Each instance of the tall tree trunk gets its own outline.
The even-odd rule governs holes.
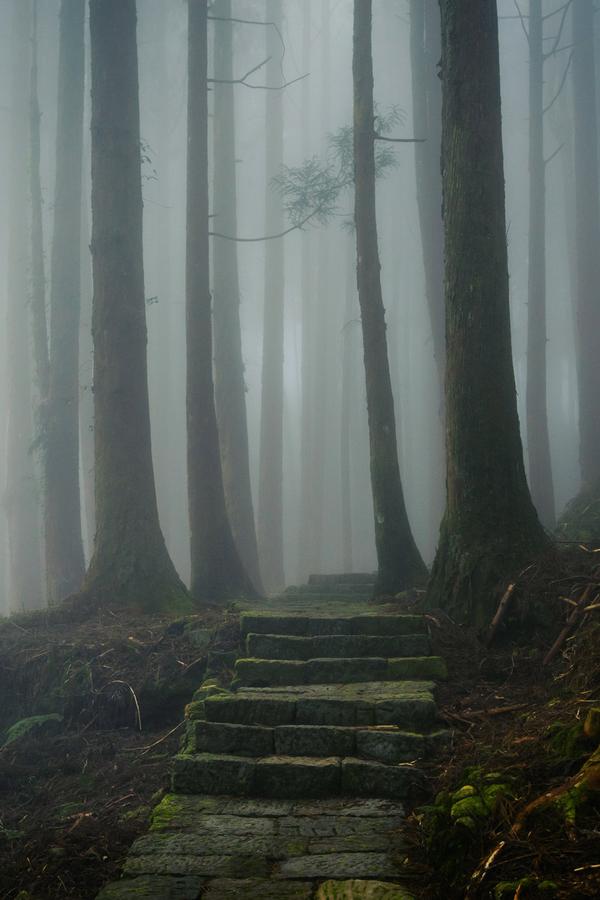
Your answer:
[[[213,245],[213,306],[215,354],[215,399],[218,419],[223,477],[228,514],[237,548],[244,566],[257,590],[262,591],[251,487],[245,384],[240,315],[240,303],[237,248],[234,242],[215,238]],[[234,89],[231,83],[217,83],[214,87],[214,192],[213,211],[218,232],[233,235],[237,234],[237,210]],[[231,21],[214,21],[214,78],[232,82],[233,76],[233,26]],[[231,0],[217,0],[212,9],[212,14],[225,20],[231,19]]]
[[[417,198],[425,281],[425,288],[433,339],[433,349],[441,391],[443,391],[445,360],[443,277],[443,226],[441,212],[441,196],[442,192],[440,164],[441,122],[441,87],[437,72],[440,53],[440,14],[437,0],[411,0],[410,15],[410,35],[412,86],[413,126],[415,137],[425,139],[423,143],[415,143],[415,167]]]
[[[378,563],[377,593],[398,593],[426,576],[426,569],[413,538],[406,511],[399,471],[394,406],[388,357],[385,317],[381,287],[376,219],[372,39],[372,0],[355,0],[353,54],[354,112],[355,219],[357,248],[357,279],[362,322],[369,427],[371,480],[374,504],[375,535]]]
[[[30,337],[28,308],[29,298],[28,272],[29,254],[27,205],[28,193],[28,170],[30,73],[31,4],[22,0],[13,0],[12,62],[10,151],[9,216],[6,339],[7,394],[6,483],[5,504],[8,526],[9,572],[9,609],[14,610],[39,608],[43,602],[40,535],[39,498],[32,453],[33,433]]]
[[[242,593],[253,594],[254,590],[243,568],[234,542],[226,510],[213,386],[212,321],[209,276],[209,234],[207,47],[207,0],[188,0],[188,111],[186,279],[188,483],[191,542],[191,591],[198,600],[219,601]]]
[[[575,182],[576,212],[575,218],[577,293],[576,304],[580,450],[580,460],[582,483],[584,489],[600,482],[600,356],[598,352],[598,336],[600,332],[600,210],[599,203],[594,30],[594,5],[579,1],[572,4],[573,73]]]
[[[142,208],[136,14],[135,0],[89,0],[92,68],[92,249],[94,290],[93,309],[95,428],[96,530],[94,554],[84,587],[96,601],[130,605],[146,610],[188,610],[194,607],[168,555],[159,525],[151,450],[146,349],[147,340],[142,243]]]
[[[354,334],[354,322],[356,314],[356,285],[354,251],[352,241],[348,239],[348,270],[346,284],[346,296],[344,320],[342,330],[342,385],[341,408],[340,463],[341,489],[342,538],[342,556],[344,572],[350,573],[354,570],[352,509],[353,489],[351,471],[352,443],[351,439],[353,400],[357,392],[355,373],[356,364]]]
[[[262,386],[261,395],[258,518],[258,537],[261,567],[265,588],[270,592],[283,588],[285,582],[283,560],[283,400],[284,344],[284,252],[282,243],[276,240],[267,242],[265,250],[265,276],[263,330]],[[280,171],[283,160],[283,120],[282,91],[269,89],[266,93],[266,175],[267,187],[265,220],[266,234],[280,233],[283,228],[283,210],[280,197],[270,186],[270,179]],[[281,80],[281,47],[278,34],[271,26],[267,31],[267,48],[266,81],[269,86],[276,86]],[[266,20],[274,23],[281,33],[282,15],[282,0],[266,0]]]
[[[61,0],[56,157],[56,175],[50,305],[50,383],[46,423],[45,520],[46,562],[49,602],[54,604],[80,587],[84,575],[84,560],[81,521],[79,466],[79,330],[81,281],[80,256],[84,67],[84,22],[85,6],[82,0]]]
[[[442,22],[443,128],[443,177],[445,240],[446,327],[447,505],[428,593],[428,602],[449,609],[464,621],[483,623],[497,604],[497,593],[525,560],[545,547],[547,539],[534,510],[526,483],[518,418],[511,346],[505,216],[497,12],[496,0],[441,0]]]
[[[529,90],[530,117],[529,128],[529,170],[530,174],[528,300],[527,371],[526,409],[527,413],[527,443],[529,467],[529,480],[532,498],[540,519],[545,526],[552,527],[555,519],[554,494],[547,413],[546,312],[546,228],[543,99],[543,25],[541,0],[530,0],[529,21],[530,79]]]
[[[314,413],[315,308],[313,260],[314,243],[312,231],[303,231],[301,238],[301,315],[302,325],[301,380],[300,519],[299,560],[299,579],[304,580],[314,569],[313,546],[315,493],[312,472],[312,453],[315,431]],[[305,78],[302,82],[301,106],[302,110],[302,159],[308,159],[311,151],[310,135],[311,114],[311,79]],[[302,72],[310,72],[311,52],[311,19],[312,7],[311,0],[303,0],[302,48]]]

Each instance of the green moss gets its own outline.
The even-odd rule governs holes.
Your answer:
[[[600,481],[591,488],[585,489],[568,503],[559,520],[556,530],[556,534],[560,539],[568,541],[578,541],[595,543],[600,541]]]
[[[555,883],[548,880],[541,880],[533,876],[528,876],[517,881],[506,882],[499,882],[494,888],[494,900],[512,900],[518,891],[520,897],[527,898],[532,898],[537,897],[541,894],[546,897],[550,897],[559,889]]]
[[[548,743],[547,748],[549,753],[558,761],[573,761],[584,755],[589,748],[589,742],[584,733],[584,727],[582,722],[578,721],[572,724],[555,723],[549,727],[547,731]]]
[[[181,814],[181,803],[176,795],[171,794],[167,794],[154,809],[151,814],[151,831],[160,831],[168,829],[173,826],[173,821],[175,817]]]
[[[31,736],[37,732],[39,734],[50,731],[56,731],[63,720],[63,716],[56,713],[52,713],[47,715],[38,715],[22,719],[15,723],[7,729],[4,746],[8,746],[14,742],[22,739],[26,736]]]

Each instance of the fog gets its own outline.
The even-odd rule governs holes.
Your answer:
[[[316,217],[297,229],[266,167],[268,101],[276,92],[283,106],[283,165],[293,170],[314,156],[324,163],[331,152],[329,138],[352,123],[352,0],[282,0],[282,30],[266,24],[275,4],[269,0],[232,0],[233,32],[233,78],[247,81],[230,86],[234,97],[237,220],[229,251],[237,254],[250,476],[255,519],[260,513],[261,403],[263,364],[263,309],[277,253],[283,254],[284,291],[283,434],[283,584],[265,583],[268,590],[306,581],[310,572],[369,572],[377,569],[369,465],[369,441],[359,306],[356,288],[353,189],[343,188],[326,222]],[[152,447],[160,521],[169,552],[182,579],[189,585],[190,561],[186,461],[186,315],[187,4],[178,0],[137,0],[145,281]],[[0,611],[45,604],[45,597],[22,596],[17,568],[43,568],[43,450],[33,346],[29,104],[32,6],[28,0],[0,0],[0,319],[1,325],[0,430]],[[398,433],[399,461],[408,514],[419,549],[428,565],[433,561],[444,503],[443,407],[426,291],[415,164],[421,143],[389,143],[394,160],[378,178],[377,209],[382,285]],[[577,371],[574,331],[574,157],[570,18],[565,20],[559,51],[544,62],[544,103],[559,95],[544,118],[546,197],[547,408],[556,513],[580,488]],[[529,191],[529,45],[514,0],[499,0],[501,71],[513,354],[526,465],[528,445],[526,418]],[[92,555],[94,538],[93,381],[91,323],[90,47],[86,12],[82,196],[81,313],[79,374],[81,518],[86,564]],[[391,134],[394,138],[435,140],[414,130],[409,0],[375,0],[373,50],[377,115],[395,114]],[[41,0],[36,5],[44,259],[48,318],[54,234],[59,26],[60,0]],[[221,232],[219,198],[213,195],[215,83],[209,83],[210,229]],[[15,534],[10,510],[30,488],[36,501],[35,528]],[[274,237],[266,213],[269,195],[280,206],[286,235]],[[209,80],[213,74],[215,21],[208,21]],[[561,16],[547,20],[545,47],[552,47]],[[10,443],[17,427],[22,465],[17,472]],[[545,14],[563,7],[562,0],[546,0]],[[25,32],[19,27],[17,6],[25,8]],[[17,395],[11,384],[26,375]]]

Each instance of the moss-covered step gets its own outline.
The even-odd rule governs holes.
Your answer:
[[[373,586],[376,580],[376,573],[337,573],[331,574],[327,574],[311,574],[308,579],[308,584],[313,585],[326,585],[348,583],[357,583],[366,584]]]
[[[303,585],[286,589],[285,595],[294,594],[336,594],[350,596],[357,594],[370,599],[373,593],[374,583],[365,582],[337,581],[326,582],[310,583]]]
[[[320,884],[315,895],[315,900],[416,900],[415,896],[400,884],[380,881],[351,879],[346,881],[331,880]]]
[[[223,692],[208,696],[205,700],[190,704],[187,710],[188,718],[236,724],[275,726],[280,725],[334,725],[357,726],[392,725],[402,726],[408,730],[432,730],[437,720],[437,710],[433,695],[435,685],[432,681],[373,682],[350,684],[328,684],[239,689],[235,692]]]
[[[260,687],[313,684],[344,683],[414,679],[443,679],[448,675],[443,658],[430,656],[390,659],[361,657],[355,658],[331,658],[311,659],[307,661],[268,659],[237,659],[235,666],[234,686],[251,686]]]
[[[336,614],[320,615],[305,615],[299,614],[289,615],[255,611],[241,615],[241,632],[244,637],[249,634],[277,634],[295,636],[340,635],[410,635],[422,633],[426,630],[425,621],[422,616],[410,615],[397,615],[368,613],[344,616]]]
[[[345,658],[370,657],[389,658],[426,656],[430,651],[429,637],[425,633],[392,635],[365,635],[355,634],[319,635],[308,637],[273,634],[260,634],[248,633],[245,642],[246,654],[248,658],[292,660],[306,660],[320,658]]]
[[[394,764],[428,758],[448,748],[450,743],[451,735],[449,731],[439,730],[429,734],[408,732],[396,727],[384,726],[365,729],[353,727],[287,725],[273,728],[201,721],[193,721],[188,724],[189,730],[187,748],[188,753],[205,753],[255,757],[271,755],[324,757],[339,756],[363,757],[390,764]]]
[[[206,879],[196,876],[167,876],[161,874],[157,875],[145,875],[124,879],[106,885],[95,900],[140,900],[197,900],[203,887],[207,883]]]
[[[204,753],[200,754],[182,754],[174,758],[173,764],[172,787],[174,792],[273,798],[304,798],[334,796],[372,797],[399,800],[406,799],[420,783],[420,773],[411,765],[387,765],[373,761],[349,757],[344,758],[330,757],[325,758],[280,756],[253,758]],[[260,844],[260,835],[254,835],[253,840]]]

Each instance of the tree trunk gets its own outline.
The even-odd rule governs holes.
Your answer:
[[[356,312],[356,287],[354,253],[352,242],[348,239],[348,275],[346,283],[346,293],[345,312],[342,330],[342,385],[341,408],[340,463],[341,489],[342,538],[342,549],[343,571],[349,573],[354,570],[353,551],[353,534],[352,511],[353,488],[351,474],[352,441],[351,436],[353,401],[357,392],[355,373],[356,359],[355,355],[354,328]]]
[[[369,428],[371,480],[374,504],[375,538],[378,561],[377,593],[398,593],[426,576],[426,569],[413,538],[406,511],[399,471],[394,408],[387,349],[385,315],[381,287],[375,201],[375,177],[372,42],[372,0],[354,0],[354,40],[353,55],[354,113],[355,224],[356,228],[358,289],[362,323]]]
[[[49,603],[56,603],[79,588],[85,575],[81,519],[79,464],[79,335],[81,272],[80,254],[84,70],[84,22],[85,6],[82,0],[62,0],[60,16],[60,34],[56,155],[56,173],[50,307],[50,384],[46,419],[45,518],[46,562]]]
[[[554,494],[547,413],[546,314],[546,235],[543,94],[543,25],[541,0],[530,0],[529,23],[530,74],[529,95],[530,111],[529,134],[529,170],[530,176],[528,302],[527,390],[526,395],[529,480],[532,498],[541,522],[550,529],[554,524],[555,516]]]
[[[258,539],[262,574],[266,590],[272,592],[282,588],[285,582],[283,560],[283,385],[284,359],[284,267],[283,246],[280,241],[268,241],[265,250],[265,275],[263,331],[262,387],[261,396],[258,519]],[[283,122],[282,91],[269,89],[266,93],[266,203],[265,220],[266,234],[280,233],[283,228],[283,211],[280,197],[270,186],[270,179],[280,171],[283,160]],[[267,31],[267,45],[266,84],[276,86],[281,80],[281,47],[278,34],[272,26]],[[266,20],[275,23],[281,33],[282,15],[281,0],[266,0]]]
[[[600,332],[600,212],[599,203],[594,30],[594,5],[580,1],[572,3],[572,9],[574,132],[576,216],[575,220],[577,291],[576,305],[580,449],[580,463],[583,489],[589,488],[600,479],[600,355],[598,351],[598,336]]]
[[[191,538],[191,592],[199,600],[220,601],[237,595],[255,593],[237,552],[226,511],[215,406],[212,364],[212,322],[209,277],[209,234],[207,48],[207,0],[188,0],[188,113],[186,278],[188,477],[189,510]]]
[[[31,4],[22,0],[13,0],[12,63],[9,196],[8,201],[9,240],[8,251],[6,338],[7,395],[6,482],[5,504],[8,528],[9,572],[9,607],[12,611],[37,608],[43,605],[40,534],[39,499],[32,454],[33,433],[30,337],[28,308],[29,300],[28,268],[29,254],[27,205],[28,191],[28,159],[29,133]]]
[[[498,593],[526,560],[546,547],[547,539],[538,520],[527,488],[517,412],[510,329],[501,117],[497,10],[495,0],[441,0],[442,22],[443,128],[442,159],[445,236],[446,329],[447,505],[428,593],[428,603],[448,609],[465,622],[486,622],[498,604]]]
[[[133,606],[146,611],[192,610],[192,601],[178,577],[165,546],[159,523],[151,451],[146,349],[147,340],[142,245],[142,206],[136,19],[135,0],[89,0],[92,68],[92,249],[94,291],[93,312],[95,429],[96,531],[94,554],[85,583],[86,592],[98,602]]]
[[[215,393],[225,494],[229,518],[236,545],[244,566],[257,590],[262,592],[250,476],[249,450],[241,326],[237,248],[234,242],[215,238],[213,245],[213,289],[215,360]],[[232,235],[237,233],[237,197],[236,182],[234,89],[232,84],[218,84],[214,85],[214,192],[213,211],[217,231]],[[233,24],[228,21],[214,21],[214,77],[226,81],[233,80]],[[212,14],[223,19],[231,19],[231,0],[217,0],[212,9]]]

